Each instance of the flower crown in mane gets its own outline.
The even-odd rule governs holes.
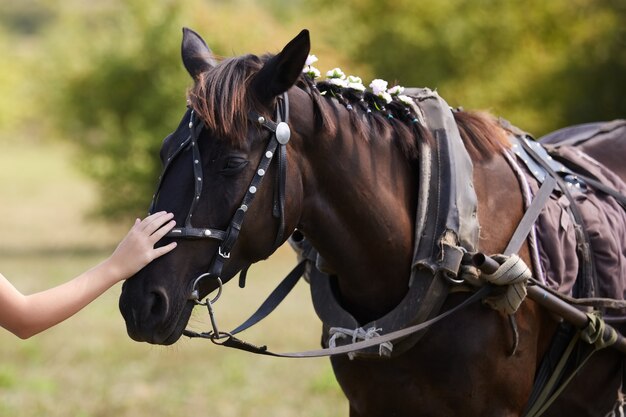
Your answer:
[[[388,88],[388,82],[381,79],[374,79],[369,85],[369,91],[364,85],[360,77],[345,74],[340,68],[334,68],[326,73],[326,80],[317,82],[322,73],[312,65],[319,60],[315,55],[309,55],[302,72],[306,81],[310,87],[319,91],[320,95],[334,98],[349,110],[353,126],[364,135],[361,119],[353,110],[356,106],[372,117],[379,129],[377,134],[388,135],[391,129],[397,133],[395,140],[410,159],[417,157],[417,149],[413,138],[419,137],[423,140],[434,140],[426,126],[423,114],[413,98],[404,94],[405,88],[399,85]],[[461,136],[470,154],[479,159],[486,158],[510,146],[505,129],[501,127],[497,119],[487,112],[468,112],[461,109],[452,109]],[[401,121],[406,123],[395,123]]]
[[[372,140],[376,138],[387,137],[397,143],[410,160],[417,157],[416,137],[431,141],[431,136],[427,128],[422,112],[411,97],[404,94],[405,88],[399,85],[388,88],[388,82],[381,79],[374,79],[369,85],[369,89],[365,87],[361,78],[353,75],[347,75],[339,68],[334,68],[326,72],[326,80],[318,81],[322,73],[313,64],[318,61],[316,55],[309,55],[302,71],[304,80],[313,91],[317,90],[320,96],[325,97],[341,104],[348,110],[351,123],[357,134]],[[332,120],[325,119],[321,125],[328,126],[333,126]],[[368,122],[362,117],[363,113],[367,115]]]
[[[302,72],[309,78],[320,91],[322,95],[330,94],[341,101],[341,99],[346,93],[359,101],[367,113],[371,113],[373,110],[383,112],[387,111],[386,106],[394,102],[402,104],[405,108],[405,115],[410,117],[411,122],[416,123],[424,122],[420,119],[421,114],[415,106],[413,98],[403,94],[406,88],[396,85],[388,89],[388,82],[382,79],[373,79],[369,85],[370,91],[365,87],[360,77],[352,75],[346,76],[344,72],[339,68],[335,68],[326,72],[326,81],[319,83],[314,83],[321,76],[321,72],[315,67],[311,65],[319,60],[315,55],[309,55]],[[388,112],[387,117],[391,119],[395,117],[392,112]],[[353,106],[349,103],[345,103],[348,110],[352,110]],[[412,115],[413,111],[417,113],[415,116]]]

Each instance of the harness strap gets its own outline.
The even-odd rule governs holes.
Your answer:
[[[221,230],[205,228],[186,227],[184,228],[174,228],[168,233],[168,237],[176,238],[205,239],[209,238],[221,241],[226,237],[226,232]]]
[[[192,228],[192,218],[202,193],[203,183],[203,172],[199,145],[198,141],[199,141],[200,134],[204,127],[204,123],[195,116],[195,112],[192,111],[189,125],[191,132],[191,146],[193,162],[194,184],[194,196],[192,199],[191,205],[185,223],[185,227]]]
[[[526,211],[523,217],[520,221],[503,253],[505,255],[511,255],[519,252],[529,233],[551,195],[557,183],[556,179],[551,176],[548,176],[538,191],[532,202]]]
[[[189,135],[167,159],[159,179],[157,190],[153,196],[149,209],[149,213],[154,212],[165,176],[172,164],[183,151],[191,148],[193,160],[194,186],[194,195],[186,218],[184,227],[175,227],[167,233],[166,237],[173,238],[208,239],[223,241],[226,235],[225,231],[213,228],[197,228],[192,225],[191,218],[201,194],[202,165],[199,156],[199,148],[197,140],[200,131],[205,127],[203,121],[198,121],[193,110],[189,109],[183,118],[183,121],[188,120]]]
[[[185,335],[192,338],[202,338],[209,339],[216,344],[245,351],[252,353],[276,357],[293,358],[306,358],[332,356],[355,352],[396,340],[404,338],[424,330],[447,317],[461,310],[484,297],[492,291],[493,287],[489,285],[485,285],[460,304],[449,310],[433,318],[422,323],[376,337],[358,342],[340,346],[333,348],[326,348],[299,352],[283,353],[278,353],[269,351],[266,346],[256,346],[239,339],[230,334],[221,334],[225,337],[217,338],[210,332],[200,333],[185,331]]]
[[[272,137],[265,150],[258,168],[244,197],[240,206],[236,211],[225,233],[225,236],[218,249],[218,253],[214,256],[209,269],[209,276],[220,278],[225,261],[230,257],[230,253],[239,236],[244,219],[250,205],[254,199],[259,188],[268,170],[278,145],[278,142]]]
[[[568,384],[573,377],[592,355],[596,351],[593,350],[585,356],[581,363],[565,380],[561,381],[568,361],[574,352],[575,347],[578,345],[580,333],[576,332],[567,345],[565,350],[560,357],[559,361],[550,377],[545,383],[544,389],[538,394],[533,403],[529,403],[530,407],[523,415],[525,417],[538,417],[544,413],[547,409],[556,399]]]
[[[286,141],[284,144],[281,139],[277,138],[279,144],[277,162],[278,173],[276,177],[276,188],[274,194],[273,216],[279,219],[279,225],[274,246],[277,248],[282,242],[285,231],[285,218],[284,214],[285,210],[287,163]],[[277,119],[279,123],[288,120],[289,114],[289,102],[288,95],[284,94],[278,101],[279,110]],[[285,116],[283,121],[282,118],[281,114]]]
[[[560,395],[580,369],[584,366],[594,353],[600,350],[613,345],[617,342],[619,337],[616,331],[605,324],[598,314],[592,314],[588,313],[589,325],[585,328],[575,332],[562,355],[552,374],[546,383],[544,388],[539,395],[533,396],[533,402],[529,402],[529,409],[524,413],[524,417],[538,417],[544,413]],[[579,347],[581,340],[587,343],[585,351],[566,376],[566,372],[570,358],[575,354],[574,350]]]
[[[549,176],[556,180],[562,193],[566,196],[570,203],[568,208],[574,219],[574,228],[577,241],[577,246],[581,257],[580,268],[581,284],[582,288],[581,293],[576,295],[587,297],[593,297],[598,286],[596,281],[597,277],[594,261],[590,245],[590,240],[584,225],[584,221],[581,213],[573,197],[569,191],[568,185],[564,181],[543,158],[540,157],[537,153],[530,145],[526,138],[522,138],[519,142],[527,153],[544,169],[548,172]]]
[[[613,188],[606,185],[599,181],[595,176],[579,165],[561,155],[558,148],[554,148],[550,151],[554,158],[571,167],[570,173],[579,179],[590,185],[594,188],[612,197],[626,210],[626,197]]]
[[[284,222],[285,179],[286,171],[286,145],[290,138],[290,132],[287,124],[282,121],[283,117],[287,121],[288,113],[288,100],[285,93],[277,102],[277,124],[251,111],[249,117],[268,130],[273,133],[262,156],[256,172],[243,198],[240,206],[234,214],[228,227],[224,233],[225,235],[209,267],[209,277],[220,277],[225,263],[239,236],[243,222],[250,205],[254,199],[268,171],[272,161],[278,151],[277,193],[275,190],[275,206],[278,198],[278,215],[280,223],[275,242],[276,247],[282,242],[285,227]],[[240,286],[245,285],[245,271],[240,280]],[[198,180],[196,177],[196,185]]]
[[[539,369],[536,381],[524,414],[525,417],[537,417],[544,413],[562,392],[576,374],[597,350],[613,345],[619,340],[619,347],[623,347],[623,340],[618,339],[618,335],[610,326],[606,326],[596,315],[585,320],[586,326],[571,337],[566,349],[562,349],[563,344],[558,332],[551,346],[550,355],[544,359]],[[540,157],[523,137],[519,142],[527,153],[548,173],[541,188],[550,180],[558,182],[561,190],[571,202],[571,213],[578,224],[576,228],[578,244],[582,257],[582,263],[581,274],[592,281],[586,281],[595,284],[595,270],[586,232],[582,227],[582,218],[566,185],[550,164]],[[585,341],[594,343],[595,347],[590,351],[566,374],[566,364],[572,355],[574,348],[578,346],[582,336]],[[620,195],[606,186],[601,186],[601,191],[613,196],[621,203]],[[582,178],[594,186],[598,181]],[[558,364],[553,366],[554,356],[560,358]],[[533,300],[538,301],[535,293],[538,291],[533,291]],[[539,289],[533,286],[532,290]],[[542,192],[540,188],[538,195]]]
[[[257,310],[257,311],[241,324],[229,332],[232,335],[239,333],[258,323],[266,317],[282,302],[295,286],[304,273],[306,266],[306,261],[304,260],[299,263],[296,266],[273,291]]]

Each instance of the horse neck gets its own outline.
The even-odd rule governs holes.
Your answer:
[[[391,138],[379,138],[370,141],[357,135],[351,128],[344,110],[340,108],[339,117],[345,116],[345,120],[338,124],[338,133],[334,137],[318,138],[305,150],[308,168],[303,180],[305,195],[300,227],[336,274],[343,303],[359,320],[370,320],[380,316],[395,307],[406,293],[411,264],[417,188],[416,176],[407,160],[398,147],[390,142]]]

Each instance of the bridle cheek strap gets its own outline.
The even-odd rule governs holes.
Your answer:
[[[198,119],[192,109],[189,114],[189,123],[190,135],[179,147],[167,161],[162,174],[150,208],[150,212],[154,211],[162,182],[171,163],[183,150],[191,148],[193,160],[194,184],[194,196],[185,222],[185,226],[172,229],[166,236],[170,238],[210,239],[219,241],[218,253],[214,256],[207,273],[202,275],[211,278],[220,278],[225,261],[230,257],[230,253],[238,238],[246,214],[269,169],[271,163],[277,153],[277,175],[274,193],[273,216],[279,219],[279,225],[274,245],[278,247],[283,241],[285,232],[285,198],[287,163],[287,157],[286,146],[290,139],[291,132],[287,123],[289,106],[287,92],[277,99],[276,122],[271,121],[255,112],[250,112],[248,117],[254,123],[272,132],[271,137],[262,156],[256,171],[240,205],[235,212],[229,224],[225,230],[193,227],[192,218],[201,195],[203,176],[201,156],[198,141],[200,135],[204,127],[204,123]],[[196,279],[192,293],[197,290],[198,280]],[[242,279],[245,281],[245,271]]]
[[[198,138],[204,126],[203,122],[197,119],[193,110],[188,110],[187,114],[189,118],[188,129],[189,127],[189,134],[185,140],[181,142],[178,148],[167,159],[158,183],[156,192],[154,195],[149,210],[149,214],[155,211],[156,205],[165,176],[172,164],[183,151],[191,149],[193,160],[194,186],[194,194],[189,211],[185,219],[184,227],[176,227],[166,234],[166,237],[177,239],[183,238],[188,239],[211,239],[220,241],[224,240],[226,234],[223,230],[211,228],[197,228],[192,225],[192,217],[201,195],[203,174],[198,143]]]
[[[287,124],[289,113],[289,108],[288,95],[284,94],[278,101],[277,118],[278,124],[274,136],[278,143],[278,157],[277,162],[278,172],[276,178],[276,186],[274,194],[274,200],[273,213],[274,217],[279,219],[279,226],[274,246],[277,248],[283,241],[285,230],[285,210],[286,188],[287,164],[287,156],[286,145],[290,138],[291,133]]]

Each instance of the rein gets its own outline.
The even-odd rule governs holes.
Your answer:
[[[194,338],[202,338],[211,340],[215,344],[249,352],[268,356],[288,358],[303,358],[324,357],[352,353],[410,336],[414,334],[427,329],[436,323],[461,310],[477,301],[482,299],[492,291],[493,287],[489,285],[485,285],[460,304],[449,310],[433,318],[422,323],[389,333],[361,341],[331,348],[325,348],[314,350],[286,353],[278,353],[267,350],[267,346],[258,346],[248,343],[233,336],[237,329],[232,332],[219,332],[215,325],[213,331],[201,333],[192,332],[185,330],[184,334],[189,337]],[[208,307],[212,323],[214,323],[212,312],[212,307]],[[206,305],[209,306],[210,302]]]

